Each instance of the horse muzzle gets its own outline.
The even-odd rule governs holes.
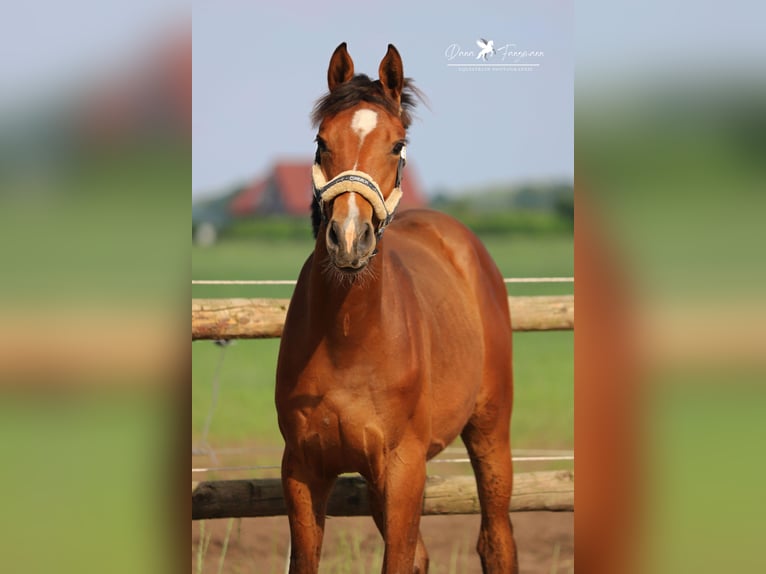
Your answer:
[[[354,274],[363,270],[375,254],[376,242],[375,232],[370,222],[329,220],[326,230],[326,246],[331,261],[338,270],[344,273]]]

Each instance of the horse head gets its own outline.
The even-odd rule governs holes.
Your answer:
[[[329,92],[318,101],[312,116],[314,125],[318,127],[316,156],[313,168],[314,200],[312,211],[315,235],[324,243],[330,263],[343,274],[354,275],[365,269],[375,254],[384,229],[391,221],[401,196],[401,178],[406,156],[406,130],[410,122],[409,110],[413,107],[415,91],[404,77],[401,56],[391,43],[379,66],[379,79],[373,80],[362,74],[354,75],[354,65],[344,42],[337,47],[331,58],[327,75]]]

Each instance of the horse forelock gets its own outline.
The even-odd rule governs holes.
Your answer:
[[[380,80],[371,80],[366,74],[358,74],[348,81],[339,85],[333,90],[324,95],[316,102],[311,115],[312,126],[317,127],[325,117],[331,117],[342,111],[364,102],[377,105],[392,115],[400,118],[403,126],[406,130],[411,123],[414,109],[418,100],[424,101],[422,93],[416,88],[411,78],[405,78],[403,91],[402,91],[399,104],[386,95]]]

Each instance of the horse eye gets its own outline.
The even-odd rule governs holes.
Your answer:
[[[317,146],[317,150],[322,153],[327,151],[327,146],[325,141],[320,138],[316,139]]]
[[[397,142],[394,146],[392,150],[392,154],[395,155],[399,155],[404,147],[404,143],[402,142]]]

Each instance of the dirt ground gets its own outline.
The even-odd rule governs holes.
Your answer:
[[[218,570],[227,528],[232,525],[222,571],[228,574],[280,574],[284,573],[289,531],[286,517],[230,520],[224,519],[192,522],[192,572],[198,572],[198,553],[201,528],[210,541],[202,560],[202,572],[215,574]],[[519,554],[520,571],[525,574],[569,573],[574,571],[573,537],[574,512],[526,512],[513,514],[512,518]],[[380,572],[383,548],[381,539],[370,517],[352,518],[328,518],[320,573],[325,574],[356,574]],[[480,561],[475,546],[480,520],[479,515],[458,515],[454,516],[429,516],[421,518],[421,529],[430,558],[430,574],[481,574]]]

